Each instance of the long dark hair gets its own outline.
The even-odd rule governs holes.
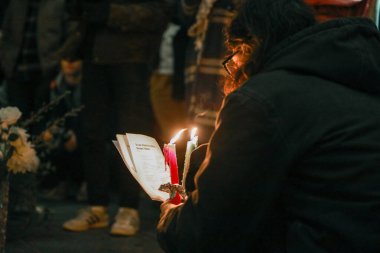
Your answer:
[[[269,52],[280,42],[286,38],[316,23],[313,12],[310,7],[301,0],[244,0],[242,5],[236,17],[232,22],[226,33],[227,42],[226,40],[227,48],[232,52],[240,51],[237,55],[240,57],[241,64],[231,71],[231,75],[225,82],[224,89],[227,94],[238,87],[251,75],[259,72],[263,70],[264,64]]]

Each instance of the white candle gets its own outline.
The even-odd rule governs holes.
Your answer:
[[[192,151],[197,147],[198,143],[198,136],[196,136],[196,134],[197,128],[193,128],[191,133],[191,137],[189,141],[187,141],[185,156],[184,167],[182,181],[182,185],[186,190],[186,178],[189,170],[190,164],[190,159]]]

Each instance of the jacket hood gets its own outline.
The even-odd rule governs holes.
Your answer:
[[[281,42],[272,50],[264,65],[264,71],[281,70],[293,71],[301,74],[310,75],[315,75],[353,88],[370,92],[380,93],[380,34],[374,23],[370,20],[365,18],[348,18],[333,20],[308,28]]]

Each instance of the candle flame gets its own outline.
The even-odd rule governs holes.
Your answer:
[[[185,129],[181,129],[170,141],[170,144],[174,144],[179,138],[184,131],[187,130],[186,127]]]
[[[193,140],[196,134],[197,128],[193,128],[191,132],[191,140]]]

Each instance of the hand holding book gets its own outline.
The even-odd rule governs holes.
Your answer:
[[[127,167],[131,173],[151,199],[159,201],[164,201],[169,198],[169,194],[159,190],[160,185],[165,183],[170,182],[170,171],[165,169],[165,161],[161,149],[155,139],[148,136],[128,133],[124,135],[118,134],[117,139],[114,143]]]
[[[128,169],[144,190],[149,195],[151,199],[159,201],[165,201],[171,198],[173,203],[178,204],[181,202],[181,195],[183,200],[186,197],[184,185],[184,181],[179,185],[178,169],[175,148],[175,141],[185,129],[183,129],[169,143],[164,145],[164,155],[160,147],[154,138],[144,135],[128,133],[124,135],[120,134],[116,135],[117,140],[113,142]],[[197,146],[197,138],[193,129],[191,141],[192,145],[187,145],[184,174],[182,179],[186,178],[191,151]]]

